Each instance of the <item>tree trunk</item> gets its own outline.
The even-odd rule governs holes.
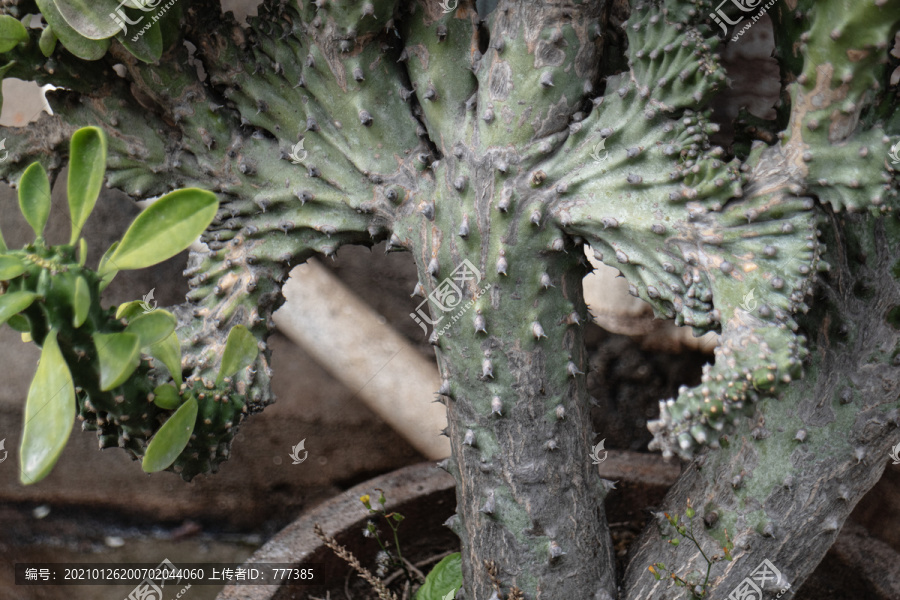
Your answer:
[[[900,234],[900,222],[895,215],[882,220],[869,216],[831,214],[827,258],[833,269],[817,289],[815,309],[801,320],[811,337],[811,360],[804,379],[791,385],[783,397],[763,400],[752,415],[741,420],[720,451],[709,451],[696,459],[669,492],[662,507],[670,513],[681,513],[690,497],[697,512],[695,532],[707,555],[720,553],[725,527],[735,544],[733,563],[720,562],[712,570],[710,590],[713,598],[724,598],[766,559],[781,572],[781,581],[767,580],[763,592],[778,594],[789,583],[791,591],[781,597],[790,598],[823,557],[856,504],[882,476],[891,447],[900,442],[900,329],[897,316],[900,311],[900,249],[895,242]],[[685,592],[666,579],[657,582],[646,570],[655,562],[663,562],[682,577],[693,570],[706,571],[707,564],[694,546],[685,541],[675,548],[664,540],[673,533],[661,513],[634,545],[624,584],[624,599],[683,599]]]
[[[440,258],[437,277],[420,267],[420,275],[427,291],[445,289],[459,278],[461,260],[469,260],[477,270],[463,288],[467,296],[446,312],[434,307],[434,335],[444,387],[440,396],[447,404],[454,463],[447,467],[457,480],[457,515],[449,524],[462,540],[467,598],[488,600],[493,589],[486,561],[496,565],[494,581],[502,582],[503,592],[515,585],[529,598],[574,597],[597,599],[614,598],[613,556],[602,505],[605,489],[590,458],[590,415],[585,385],[586,360],[581,324],[587,320],[581,287],[584,258],[580,246],[551,248],[550,235],[518,236],[518,244],[498,246],[495,240],[501,230],[511,242],[522,210],[499,213],[488,198],[478,198],[468,238],[432,236],[431,223],[421,229],[414,250],[420,265],[428,265],[433,248]],[[458,230],[459,213],[448,209],[438,214],[439,231]]]

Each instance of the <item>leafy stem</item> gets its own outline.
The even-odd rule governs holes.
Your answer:
[[[407,567],[401,551],[398,532],[400,523],[405,519],[399,512],[387,512],[385,506],[386,499],[382,490],[375,488],[379,493],[378,503],[381,507],[373,507],[369,494],[361,496],[360,500],[367,509],[371,515],[381,515],[392,530],[394,541],[394,547],[396,551],[396,558],[381,539],[378,529],[374,522],[369,522],[366,529],[367,537],[374,537],[383,552],[389,559],[389,566],[401,568],[410,584],[419,580],[411,574]]]
[[[722,560],[732,561],[731,551],[733,547],[733,543],[728,535],[727,529],[725,529],[725,537],[726,541],[723,547],[723,554],[718,554],[708,557],[693,531],[693,519],[696,513],[692,507],[690,498],[684,515],[688,521],[688,526],[684,525],[684,520],[677,514],[673,516],[667,513],[663,513],[668,522],[675,528],[676,533],[685,539],[690,540],[696,547],[707,564],[705,576],[701,583],[696,571],[688,574],[684,577],[679,576],[662,562],[653,563],[648,569],[658,581],[667,573],[677,586],[689,588],[693,598],[705,598],[708,594],[708,589],[710,575],[713,564]],[[676,547],[681,543],[678,537],[672,537],[666,541]]]

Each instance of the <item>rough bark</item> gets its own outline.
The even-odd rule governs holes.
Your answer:
[[[743,416],[721,449],[703,454],[684,472],[667,496],[662,509],[683,515],[688,498],[693,501],[702,531],[700,538],[708,555],[720,553],[726,527],[735,544],[734,561],[717,563],[711,574],[711,597],[725,597],[766,558],[783,574],[780,585],[770,580],[763,591],[778,593],[787,581],[792,589],[781,598],[791,597],[827,552],[854,506],[878,480],[887,464],[890,448],[900,442],[900,334],[896,316],[900,306],[900,249],[894,241],[900,233],[900,220],[895,216],[881,220],[868,216],[831,214],[827,257],[833,269],[817,289],[815,308],[802,321],[811,337],[811,360],[804,379],[791,385],[782,397],[763,400],[750,415]],[[683,598],[686,592],[665,579],[656,582],[646,571],[656,561],[672,566],[682,576],[695,569],[705,572],[707,564],[692,545],[685,542],[676,548],[666,543],[662,534],[673,535],[661,513],[633,546],[623,588],[623,598]]]

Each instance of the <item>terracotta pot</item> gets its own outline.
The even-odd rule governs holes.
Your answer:
[[[454,480],[450,475],[429,462],[406,467],[360,484],[304,514],[280,532],[255,553],[247,563],[273,563],[316,564],[315,579],[331,585],[289,586],[266,586],[234,585],[226,587],[218,596],[218,600],[272,600],[305,599],[311,596],[325,598],[329,590],[333,599],[342,597],[349,566],[322,543],[313,532],[314,524],[319,523],[326,534],[334,537],[357,557],[366,568],[373,570],[374,557],[379,548],[375,540],[363,538],[362,532],[369,517],[359,498],[363,494],[377,495],[376,488],[383,490],[386,497],[388,510],[400,512],[406,519],[400,529],[401,551],[415,563],[419,557],[435,556],[458,547],[458,537],[442,524],[455,510]],[[386,528],[382,523],[382,537]],[[356,595],[359,600],[366,596]]]
[[[458,550],[458,538],[443,524],[455,511],[454,479],[429,462],[403,468],[360,484],[302,515],[258,550],[247,563],[290,563],[300,566],[315,563],[315,577],[322,585],[296,586],[269,586],[231,585],[222,590],[216,600],[305,600],[311,597],[345,600],[345,585],[351,588],[354,600],[373,598],[375,593],[314,535],[313,526],[317,523],[357,557],[363,566],[372,570],[379,545],[361,534],[369,517],[358,498],[364,494],[376,495],[375,488],[385,491],[388,511],[398,511],[407,518],[400,530],[401,549],[408,560],[415,564],[425,561],[424,572],[443,555]],[[871,537],[863,527],[849,522],[821,564],[794,596],[795,600],[843,599],[896,600],[900,597],[900,555],[889,546]],[[658,455],[623,451],[610,451],[607,460],[599,466],[600,477],[616,481],[616,488],[606,498],[606,511],[616,548],[619,572],[623,572],[627,546],[642,527],[647,517],[646,508],[659,505],[668,489],[679,475],[678,462],[666,463]]]

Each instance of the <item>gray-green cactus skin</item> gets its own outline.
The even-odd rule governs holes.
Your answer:
[[[579,280],[588,272],[583,245],[624,274],[634,294],[651,304],[659,316],[721,335],[714,364],[704,369],[702,384],[660,404],[660,418],[650,424],[654,448],[689,459],[705,447],[665,501],[675,511],[693,497],[712,547],[731,534],[737,568],[715,567],[710,588],[723,596],[765,557],[783,567],[795,590],[821,558],[848,513],[884,468],[870,453],[898,440],[896,375],[882,374],[886,388],[834,394],[837,418],[814,419],[794,411],[822,388],[837,354],[853,349],[805,314],[816,284],[832,292],[821,300],[849,331],[870,326],[879,346],[870,358],[880,374],[897,357],[900,339],[886,319],[864,319],[841,294],[853,266],[876,254],[879,266],[858,276],[896,316],[898,272],[886,267],[898,246],[896,166],[887,160],[900,128],[885,63],[900,17],[900,4],[881,0],[785,0],[770,8],[786,89],[777,120],[747,148],[736,144],[733,158],[711,143],[710,99],[727,84],[708,0],[624,3],[544,3],[504,0],[482,21],[468,1],[447,13],[439,1],[264,2],[246,29],[219,13],[218,2],[184,0],[182,35],[197,47],[194,55],[175,43],[157,64],[140,63],[115,41],[97,62],[80,61],[59,47],[46,59],[33,39],[8,53],[15,62],[5,74],[67,87],[51,96],[55,114],[10,135],[0,174],[12,182],[33,158],[57,172],[68,134],[80,125],[101,125],[109,137],[109,184],[141,199],[190,185],[217,192],[222,209],[204,236],[208,252],[191,252],[189,302],[178,309],[185,370],[196,384],[213,379],[228,329],[243,323],[258,337],[261,350],[251,378],[240,383],[249,413],[272,402],[266,340],[289,268],[316,254],[331,256],[343,245],[388,242],[389,250],[410,251],[418,266],[422,297],[436,290],[466,259],[480,271],[465,290],[475,304],[441,336],[432,336],[444,385],[438,395],[447,406],[453,458],[444,465],[457,479],[458,513],[447,522],[462,540],[466,598],[487,600],[493,591],[482,561],[494,560],[502,582],[532,598],[676,598],[687,593],[646,576],[646,566],[671,555],[688,572],[700,559],[664,543],[651,523],[622,582],[617,582],[602,500],[610,486],[593,472],[582,325],[588,318]],[[781,540],[805,538],[811,514],[829,526],[801,559]],[[226,459],[233,427],[214,453],[193,459],[187,478]],[[299,166],[287,154],[300,138],[307,154]],[[4,7],[7,14],[38,12],[28,1]],[[853,448],[833,444],[845,428],[852,430]],[[624,51],[615,43],[620,27],[628,41]],[[837,457],[841,468],[809,456]],[[856,434],[877,419],[877,433]],[[805,365],[816,377],[800,381]],[[110,67],[124,64],[124,79]]]

